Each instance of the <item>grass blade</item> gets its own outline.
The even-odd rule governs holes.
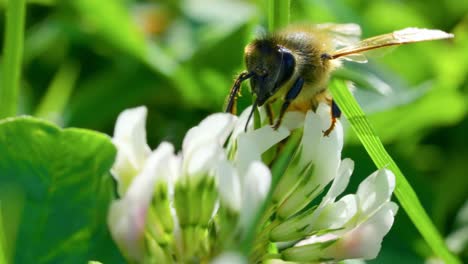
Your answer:
[[[9,0],[6,11],[6,25],[4,45],[4,52],[2,78],[2,84],[0,87],[0,118],[2,118],[16,115],[18,103],[18,93],[20,84],[21,66],[23,50],[26,4],[26,0]]]
[[[290,0],[269,0],[268,3],[268,28],[269,32],[273,32],[280,28],[287,26],[289,22],[290,6]]]
[[[449,250],[444,241],[421,204],[415,192],[396,164],[387,152],[379,138],[375,133],[364,113],[349,90],[344,81],[340,80],[334,80],[331,84],[330,89],[335,100],[347,119],[371,158],[378,168],[388,168],[396,175],[396,183],[395,194],[401,205],[432,250],[437,255],[447,263],[461,263]]]

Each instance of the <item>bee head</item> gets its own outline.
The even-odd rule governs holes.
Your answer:
[[[292,77],[295,65],[295,60],[290,50],[286,48],[275,44],[272,40],[266,39],[264,40],[258,40],[248,45],[245,49],[245,61],[247,70],[252,76],[250,80],[252,91],[257,97],[256,102],[258,106],[262,106],[270,97],[274,95],[276,91]]]

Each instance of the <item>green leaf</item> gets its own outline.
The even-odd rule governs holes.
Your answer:
[[[359,106],[344,82],[340,80],[334,80],[330,87],[333,97],[351,125],[366,150],[378,168],[388,168],[396,175],[396,183],[395,194],[404,209],[425,240],[435,253],[447,263],[461,263],[450,251],[421,204],[415,192],[397,165],[386,151],[382,143],[379,138],[375,133],[364,113]]]
[[[108,136],[98,133],[81,129],[61,129],[47,122],[30,117],[9,118],[0,122],[0,199],[6,239],[7,257],[12,263],[84,263],[91,259],[113,263],[122,262],[120,255],[109,235],[106,223],[107,208],[113,197],[113,185],[109,170],[113,162],[116,151]]]

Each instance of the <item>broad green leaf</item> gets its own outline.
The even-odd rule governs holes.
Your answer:
[[[121,262],[121,258],[108,233],[106,222],[107,208],[113,197],[113,185],[109,170],[113,162],[116,151],[109,138],[102,134],[81,129],[61,129],[44,121],[30,117],[9,118],[0,122],[0,201],[2,205],[2,220],[4,224],[7,258],[13,263],[85,263],[90,259],[115,263]]]

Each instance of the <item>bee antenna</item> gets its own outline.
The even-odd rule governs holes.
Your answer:
[[[254,103],[252,106],[252,108],[249,114],[247,121],[245,125],[244,132],[247,132],[248,125],[258,104],[258,102],[256,99]]]

